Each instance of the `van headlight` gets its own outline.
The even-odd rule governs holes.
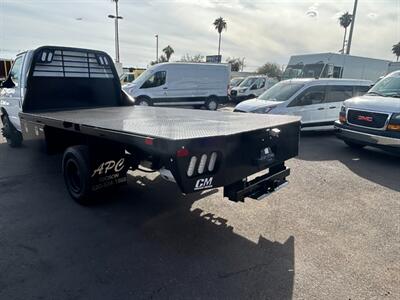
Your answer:
[[[245,89],[239,89],[238,92],[241,93],[245,93],[247,90],[247,88],[243,88]]]
[[[394,113],[391,118],[387,127],[388,130],[395,131],[400,131],[400,113]]]
[[[346,108],[343,104],[342,106],[339,114],[339,119],[340,123],[344,124],[345,123],[347,122],[346,115]]]

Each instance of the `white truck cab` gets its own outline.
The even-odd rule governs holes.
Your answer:
[[[0,115],[2,115],[2,120],[3,124],[6,123],[6,119],[11,123],[13,127],[20,131],[21,127],[20,124],[19,113],[22,109],[22,104],[24,93],[26,89],[26,78],[28,71],[26,66],[30,65],[25,62],[30,60],[32,55],[31,51],[27,51],[17,55],[16,59],[15,59],[8,76],[6,80],[1,84],[0,89]]]
[[[249,76],[242,81],[238,86],[234,87],[230,90],[230,100],[235,102],[239,102],[244,100],[256,98],[276,83],[279,82],[275,79],[271,78],[265,75],[259,76]]]
[[[18,54],[13,63],[9,73],[5,81],[0,84],[0,117],[3,124],[2,133],[10,146],[15,147],[20,145],[22,141],[21,127],[19,114],[22,110],[23,100],[26,90],[27,78],[29,63],[32,59],[33,51],[27,51]]]

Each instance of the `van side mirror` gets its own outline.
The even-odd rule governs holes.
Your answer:
[[[254,90],[257,89],[257,85],[255,84],[253,84],[250,89],[250,90]]]
[[[11,88],[15,87],[15,85],[11,78],[12,77],[7,77],[7,79],[0,84],[0,87],[3,88]]]

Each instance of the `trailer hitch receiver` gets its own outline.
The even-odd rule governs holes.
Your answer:
[[[224,187],[224,197],[228,197],[229,200],[237,202],[243,202],[245,197],[248,197],[253,199],[260,200],[264,198],[275,191],[287,185],[286,177],[290,175],[290,169],[283,166],[283,168],[275,172],[273,168],[266,174],[258,177],[250,181],[244,180],[234,183]]]

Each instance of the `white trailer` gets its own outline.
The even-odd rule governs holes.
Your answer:
[[[390,61],[386,60],[363,57],[333,53],[318,53],[316,54],[295,55],[291,57],[283,75],[283,79],[300,78],[336,78],[359,79],[371,80],[375,82],[379,77],[384,76],[387,72]]]

